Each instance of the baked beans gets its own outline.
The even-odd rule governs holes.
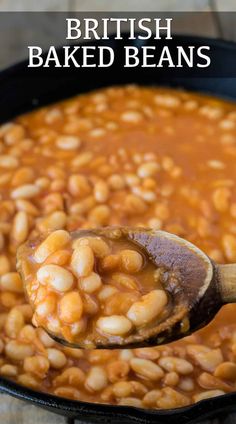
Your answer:
[[[100,226],[135,226],[166,230],[188,239],[220,264],[236,260],[236,172],[235,168],[236,146],[235,105],[218,99],[178,90],[128,86],[109,88],[76,97],[23,115],[0,127],[0,375],[37,390],[77,400],[135,406],[146,408],[174,408],[235,391],[236,341],[235,305],[225,305],[210,326],[176,343],[154,348],[86,352],[57,345],[42,328],[32,326],[32,310],[26,299],[15,266],[17,248],[27,240],[35,240],[43,233],[52,233],[49,245],[41,243],[37,250],[35,264],[40,270],[39,279],[50,278],[52,266],[66,271],[67,280],[51,278],[53,290],[40,312],[52,311],[57,302],[56,294],[64,298],[61,318],[70,325],[76,315],[75,331],[86,331],[86,319],[78,321],[79,310],[66,307],[73,303],[81,306],[88,317],[101,313],[100,304],[107,305],[99,325],[104,329],[117,328],[117,321],[112,323],[104,319],[112,315],[125,317],[119,325],[128,331],[131,319],[138,324],[145,313],[152,316],[151,309],[143,308],[140,300],[131,300],[137,306],[126,315],[126,291],[133,291],[138,273],[132,273],[141,263],[140,258],[127,263],[125,254],[122,261],[124,269],[119,269],[120,256],[110,250],[106,243],[94,240],[89,244],[74,247],[75,254],[70,266],[71,256],[66,247],[70,241],[68,232]],[[103,278],[94,269],[93,258],[103,265],[104,275],[113,275],[112,281],[104,283]],[[83,296],[82,305],[74,288],[75,277],[83,282],[78,290]],[[53,332],[61,326],[57,314],[50,323]],[[38,301],[45,299],[45,288],[42,284],[37,294]],[[84,256],[83,266],[77,266],[77,254]],[[125,313],[118,313],[118,308],[124,308]],[[55,232],[59,238],[53,239]]]
[[[68,233],[64,230],[58,230],[51,233],[42,240],[31,241],[20,248],[18,252],[18,267],[24,281],[28,298],[34,310],[33,321],[34,325],[40,326],[57,337],[78,345],[89,348],[104,345],[125,343],[126,337],[137,333],[144,328],[152,328],[171,314],[171,305],[170,296],[160,283],[165,270],[156,267],[145,252],[125,237],[120,229],[115,227],[102,235],[90,232],[74,233]]]

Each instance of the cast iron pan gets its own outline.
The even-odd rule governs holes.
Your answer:
[[[137,41],[123,40],[95,41],[92,45],[110,45],[115,49],[116,60],[112,68],[78,68],[74,70],[66,68],[27,68],[27,62],[20,63],[0,72],[0,121],[4,122],[19,114],[49,103],[80,93],[106,86],[133,83],[145,85],[166,85],[174,87],[181,87],[195,91],[215,94],[217,96],[236,100],[236,86],[234,78],[236,74],[236,44],[219,40],[185,36],[176,36],[169,43],[173,52],[176,45],[193,45],[197,47],[203,45],[211,45],[212,66],[200,71],[184,68],[170,68],[166,69],[146,68],[125,68],[121,65],[123,46],[128,44],[140,47],[146,43],[156,45],[160,48],[164,45],[164,41],[159,40]],[[133,423],[142,424],[156,423],[171,424],[181,421],[182,424],[196,422],[208,418],[227,414],[236,410],[236,392],[219,397],[202,401],[187,407],[169,410],[148,410],[131,407],[115,406],[73,401],[39,392],[24,387],[0,377],[0,390],[20,399],[30,402],[59,414],[74,418],[80,418],[83,422],[96,423],[100,422],[117,424],[121,422],[125,424]],[[59,58],[62,54],[62,50],[58,49]]]

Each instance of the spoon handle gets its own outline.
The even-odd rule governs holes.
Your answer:
[[[217,266],[218,274],[218,281],[219,287],[218,287],[221,295],[222,301],[225,303],[235,303],[236,301],[236,264],[227,264],[225,265],[219,265]]]

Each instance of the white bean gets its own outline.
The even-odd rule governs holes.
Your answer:
[[[122,335],[126,334],[130,331],[132,327],[132,323],[125,317],[121,315],[115,315],[107,317],[102,317],[98,319],[97,324],[98,329],[105,333],[107,333],[113,335]]]
[[[127,317],[132,321],[135,326],[140,326],[145,325],[151,321],[159,315],[160,315],[168,301],[166,293],[162,290],[154,290],[149,293],[141,297],[140,301],[134,303],[130,308],[127,313]]]
[[[57,265],[50,264],[48,265],[43,266],[38,270],[37,274],[37,278],[40,283],[44,285],[48,284],[58,291],[63,292],[70,290],[72,288],[74,279],[73,280],[73,276],[68,270],[61,267]]]

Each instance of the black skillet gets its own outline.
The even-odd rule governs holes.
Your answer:
[[[174,87],[180,87],[195,91],[209,93],[221,97],[236,99],[236,44],[218,40],[187,36],[176,36],[169,43],[172,52],[177,45],[211,46],[211,67],[196,72],[186,67],[182,68],[157,69],[153,68],[123,68],[121,63],[122,59],[123,46],[128,44],[140,47],[146,43],[156,45],[160,48],[164,45],[164,41],[151,41],[110,40],[105,43],[114,48],[116,55],[116,60],[112,68],[88,68],[73,69],[63,68],[27,68],[27,62],[20,63],[0,72],[0,121],[5,122],[17,115],[43,105],[80,93],[106,86],[133,83],[145,85],[166,85]],[[21,386],[4,378],[0,378],[0,390],[17,398],[27,401],[64,416],[80,419],[82,422],[97,423],[102,421],[103,423],[146,424],[152,423],[175,424],[179,422],[183,424],[198,422],[204,419],[223,416],[236,410],[236,392],[228,394],[215,398],[204,400],[186,407],[169,410],[148,410],[131,407],[106,405],[74,401],[35,391]],[[97,41],[93,45],[105,44]],[[61,55],[62,51],[59,49],[57,54]]]

